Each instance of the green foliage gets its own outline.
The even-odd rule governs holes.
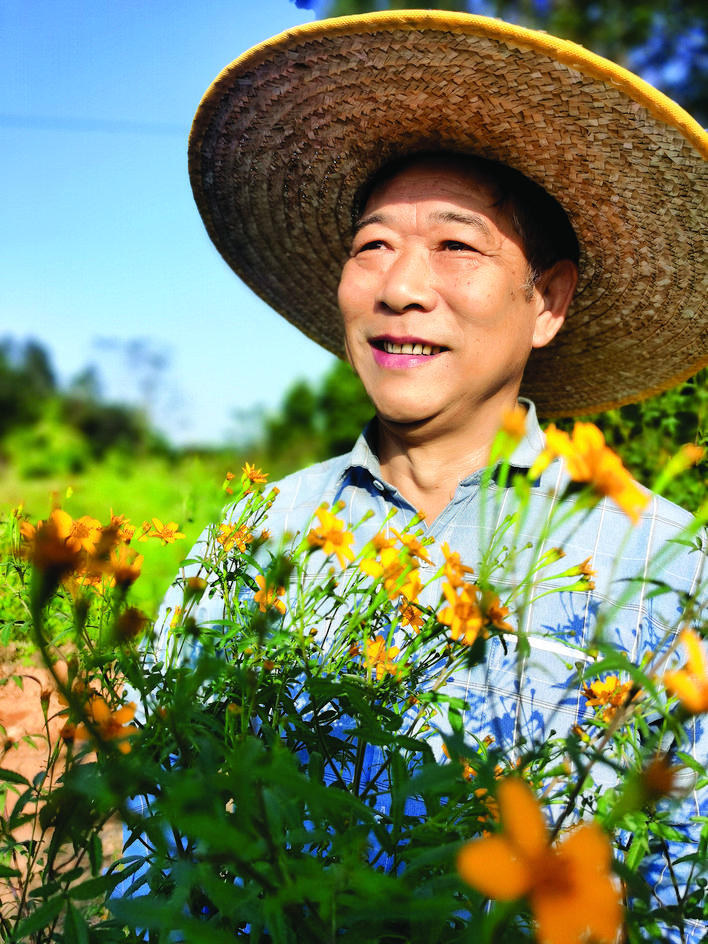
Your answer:
[[[657,909],[640,868],[656,840],[683,841],[667,810],[657,810],[644,773],[670,733],[685,742],[684,721],[662,687],[663,653],[655,651],[639,666],[593,637],[580,657],[590,659],[587,679],[610,668],[642,687],[642,698],[624,706],[611,724],[600,709],[569,735],[519,742],[518,760],[465,737],[461,700],[444,693],[447,678],[486,659],[487,633],[523,643],[526,608],[537,580],[559,557],[532,551],[528,577],[505,590],[499,571],[512,553],[513,514],[475,561],[476,584],[463,584],[482,604],[474,646],[461,644],[441,606],[417,604],[415,627],[400,595],[427,551],[421,533],[364,542],[358,551],[335,510],[320,510],[314,530],[282,553],[259,538],[273,499],[244,475],[234,480],[228,532],[249,536],[244,551],[228,548],[224,529],[214,528],[179,586],[180,610],[170,610],[170,633],[160,626],[137,644],[126,618],[131,600],[126,586],[65,595],[60,579],[94,570],[98,557],[82,549],[67,564],[65,537],[49,534],[45,545],[35,537],[17,554],[17,519],[9,520],[3,555],[15,575],[17,596],[33,626],[34,638],[64,697],[65,747],[49,737],[50,698],[45,695],[46,768],[30,781],[0,763],[0,785],[17,800],[0,821],[0,874],[13,894],[0,900],[0,941],[35,944],[153,940],[299,942],[360,942],[532,942],[532,899],[490,903],[457,875],[456,856],[464,845],[500,830],[497,800],[509,776],[525,780],[530,802],[553,806],[556,833],[579,816],[602,827],[598,836],[634,833],[630,854],[616,866],[636,900],[626,916],[630,941],[652,933],[660,919],[681,929],[687,916],[705,916],[705,889],[698,875],[705,864],[690,844],[685,850],[695,869],[689,896],[673,909]],[[136,839],[123,860],[101,873],[101,830],[117,812]],[[433,755],[428,733],[443,711],[449,720],[445,759]],[[201,621],[200,605],[215,596],[223,603],[223,620]],[[502,592],[516,631],[485,607]],[[617,772],[617,787],[597,786],[591,774],[602,764]],[[553,593],[577,586],[578,568],[556,574]],[[557,894],[567,896],[567,877],[549,870],[545,883],[564,879]],[[584,883],[576,878],[574,896],[585,909]],[[15,838],[19,828],[32,829],[32,843]],[[288,609],[274,605],[288,583]],[[523,500],[530,484],[521,478],[515,491]],[[128,886],[128,897],[114,897],[117,884]],[[469,577],[446,557],[458,580]],[[706,773],[685,754],[702,783]],[[140,705],[136,726],[128,698]],[[62,643],[69,661],[54,662]],[[502,810],[501,836],[509,830]],[[513,442],[499,447],[508,458]]]
[[[267,420],[262,444],[252,449],[262,464],[273,470],[274,476],[279,477],[305,465],[337,455],[350,449],[364,426],[373,416],[373,408],[358,378],[348,364],[337,360],[315,387],[304,380],[296,381],[288,390],[278,411]]]
[[[665,496],[682,507],[694,512],[705,502],[708,483],[708,369],[704,369],[683,384],[656,396],[603,413],[587,416],[587,420],[596,423],[604,433],[608,445],[619,453],[627,467],[641,484],[652,487],[671,456],[684,444],[692,443],[707,448],[703,458],[692,473],[674,479],[663,492]],[[569,420],[556,424],[569,429],[573,422]]]
[[[0,457],[15,464],[24,476],[34,477],[83,471],[94,460],[114,451],[124,450],[132,455],[152,453],[169,454],[164,440],[151,430],[141,411],[127,405],[102,403],[95,374],[85,371],[66,392],[59,389],[54,377],[48,354],[37,341],[28,341],[19,346],[6,340],[0,344]]]

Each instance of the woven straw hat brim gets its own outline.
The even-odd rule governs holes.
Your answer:
[[[261,298],[319,344],[342,357],[343,339],[336,299],[337,283],[350,246],[353,202],[360,187],[383,163],[398,155],[433,149],[467,152],[508,164],[543,186],[565,208],[581,244],[580,281],[566,324],[552,344],[531,354],[522,392],[533,399],[542,415],[575,415],[636,400],[674,385],[708,363],[704,212],[708,135],[679,106],[629,72],[575,44],[484,17],[435,11],[413,11],[340,18],[297,27],[248,51],[219,75],[198,107],[190,139],[190,176],[195,199],[211,238],[228,264]]]

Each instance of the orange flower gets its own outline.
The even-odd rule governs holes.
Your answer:
[[[116,622],[115,631],[116,635],[120,641],[128,641],[133,639],[140,635],[149,623],[148,617],[138,609],[134,607],[129,607],[119,616]]]
[[[151,527],[146,521],[143,525],[143,532],[138,540],[143,541],[150,537],[155,537],[160,539],[164,545],[173,543],[177,540],[185,537],[185,535],[179,531],[179,527],[177,523],[172,521],[164,525],[160,519],[153,517]]]
[[[387,672],[396,677],[400,672],[400,667],[393,661],[400,652],[399,647],[395,646],[387,648],[385,639],[381,634],[374,639],[366,642],[366,651],[364,659],[366,668],[375,670],[376,678],[379,682]]]
[[[693,630],[686,629],[681,633],[680,640],[689,652],[687,662],[682,669],[665,672],[663,678],[665,686],[670,693],[677,695],[683,706],[689,713],[696,714],[708,711],[708,661],[701,645],[701,638]]]
[[[404,596],[408,602],[415,602],[422,588],[419,572],[412,564],[409,556],[405,548],[398,550],[391,546],[386,546],[381,551],[378,559],[364,558],[360,564],[360,569],[375,579],[381,579],[390,600],[394,600],[398,596]]]
[[[424,618],[419,608],[405,598],[401,599],[400,614],[400,620],[402,624],[412,627],[415,632],[419,633],[424,624]]]
[[[113,713],[100,695],[93,695],[87,703],[85,708],[87,717],[91,724],[91,729],[84,722],[77,726],[74,733],[75,741],[86,740],[94,737],[94,732],[99,741],[104,742],[116,740],[118,749],[123,753],[130,752],[131,746],[127,739],[138,733],[137,726],[125,723],[132,721],[136,710],[136,703],[130,703],[123,706]]]
[[[597,494],[610,497],[635,524],[638,520],[641,512],[648,504],[649,496],[639,486],[624,466],[620,458],[606,446],[603,434],[593,423],[576,423],[571,437],[551,424],[546,431],[547,450],[564,459],[571,480],[589,483]]]
[[[498,595],[488,590],[481,592],[481,608],[486,625],[492,626],[498,630],[505,632],[513,632],[514,630],[511,624],[505,621],[510,611],[509,607],[501,605]]]
[[[525,436],[527,412],[524,407],[517,403],[514,408],[505,412],[502,420],[501,431],[507,435],[513,441],[518,442]]]
[[[242,468],[242,479],[243,483],[249,482],[254,485],[263,485],[267,483],[268,475],[267,473],[263,473],[261,469],[254,466],[247,462]]]
[[[595,823],[585,824],[573,830],[565,841],[556,846],[551,846],[541,810],[530,788],[521,779],[509,778],[499,784],[498,797],[503,832],[475,840],[464,846],[458,855],[457,866],[461,878],[488,898],[509,901],[525,896],[528,900],[538,927],[538,938],[541,944],[572,944],[591,939],[597,944],[612,944],[617,938],[622,918],[619,894],[610,874],[611,850],[609,840]]]
[[[220,525],[218,534],[216,538],[217,542],[222,545],[225,551],[230,551],[234,546],[242,553],[246,551],[247,545],[253,541],[253,536],[244,525],[238,528],[234,525],[224,523]]]
[[[321,505],[315,513],[319,521],[319,527],[312,528],[307,535],[308,544],[312,547],[321,548],[326,556],[335,555],[341,567],[345,567],[347,561],[353,560],[354,552],[351,546],[354,540],[353,534],[345,529],[344,522],[329,511],[326,505]]]
[[[268,608],[274,608],[282,614],[286,613],[286,607],[284,602],[277,598],[284,595],[285,591],[284,587],[272,588],[274,587],[266,588],[265,576],[258,575],[254,578],[260,589],[254,594],[254,600],[258,605],[261,612],[266,612]]]
[[[452,640],[459,640],[464,645],[472,646],[481,633],[486,637],[483,615],[478,600],[478,588],[475,584],[466,583],[459,587],[455,587],[446,582],[443,586],[443,592],[449,604],[438,613],[438,622],[450,626]]]
[[[20,531],[25,544],[21,551],[28,557],[39,570],[53,572],[57,574],[65,573],[75,568],[79,562],[81,550],[80,544],[71,539],[74,522],[69,514],[56,507],[46,521],[39,521],[36,527],[27,522],[21,522]]]
[[[140,576],[141,570],[144,560],[144,555],[139,555],[125,544],[121,544],[112,554],[109,564],[109,571],[116,583],[120,587],[128,587]]]
[[[631,681],[622,683],[617,676],[608,676],[602,680],[598,679],[582,689],[582,693],[587,700],[588,707],[602,708],[600,714],[603,719],[609,722],[620,708],[626,704],[634,686]]]
[[[425,544],[419,540],[416,536],[406,532],[401,533],[393,529],[393,532],[399,540],[407,549],[411,556],[430,563],[430,558]]]
[[[465,582],[465,576],[473,574],[473,569],[463,564],[459,553],[451,551],[448,544],[445,542],[440,546],[445,559],[445,563],[443,571],[443,575],[452,587],[459,587]]]

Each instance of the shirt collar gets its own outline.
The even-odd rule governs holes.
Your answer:
[[[519,398],[519,403],[527,409],[525,434],[511,456],[510,467],[528,471],[544,447],[545,441],[538,421],[534,403],[526,398]],[[357,440],[349,456],[343,471],[343,475],[354,469],[363,469],[370,473],[375,480],[382,480],[379,460],[374,448],[376,431],[376,419],[371,419]]]

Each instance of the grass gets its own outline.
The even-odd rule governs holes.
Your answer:
[[[6,468],[0,480],[0,515],[4,518],[20,504],[33,521],[46,517],[55,500],[74,518],[89,514],[105,524],[112,513],[124,515],[139,529],[143,521],[158,517],[162,522],[176,521],[186,538],[164,547],[154,540],[134,545],[145,558],[141,576],[134,586],[131,595],[134,603],[153,614],[183,560],[205,526],[220,517],[226,498],[221,487],[226,471],[238,472],[242,460],[221,455],[207,458],[187,457],[173,463],[161,458],[132,460],[127,457],[115,456],[81,474],[22,480],[13,468]]]

